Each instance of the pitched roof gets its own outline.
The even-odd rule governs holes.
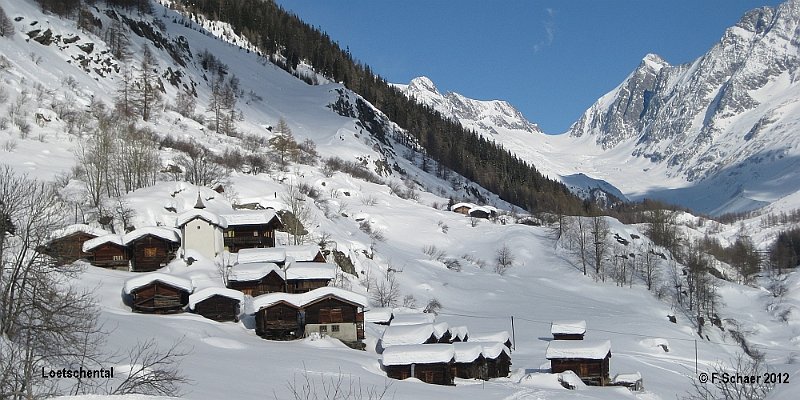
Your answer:
[[[246,225],[256,225],[267,224],[274,219],[281,223],[280,219],[274,210],[268,209],[269,210],[249,211],[239,211],[235,213],[225,214],[221,215],[227,222],[229,226]]]
[[[321,249],[316,245],[306,245],[304,246],[288,246],[283,248],[285,251],[286,256],[292,257],[296,262],[310,262],[314,260],[317,255],[321,253]]]
[[[390,325],[385,329],[381,338],[381,346],[385,348],[393,346],[419,344],[425,343],[430,337],[440,338],[435,333],[433,324],[420,324],[418,325],[404,325],[398,326]]]
[[[275,271],[282,280],[284,276],[283,270],[276,264],[272,263],[248,263],[246,264],[237,264],[232,267],[228,280],[240,282],[247,281],[253,281],[261,279],[269,274],[270,272]]]
[[[457,338],[463,341],[463,340],[469,336],[469,334],[467,326],[454,326],[449,328],[450,334],[453,339]]]
[[[208,287],[194,293],[189,296],[189,309],[194,310],[195,305],[207,299],[217,295],[230,298],[238,301],[241,303],[244,299],[244,294],[241,292],[236,290],[220,287]]]
[[[124,235],[122,239],[123,245],[128,245],[132,242],[137,240],[145,236],[150,235],[172,242],[180,243],[181,239],[179,234],[175,229],[171,228],[154,226],[144,227],[136,229]]]
[[[584,334],[586,330],[586,324],[585,320],[570,320],[566,321],[553,321],[551,325],[551,334]]]
[[[123,289],[126,294],[129,294],[139,288],[149,285],[149,284],[157,281],[189,292],[193,292],[193,284],[190,280],[163,273],[155,272],[157,273],[150,273],[142,275],[126,280]]]
[[[455,362],[460,363],[468,363],[472,362],[481,356],[483,352],[483,347],[480,343],[464,342],[457,342],[452,344],[454,348],[455,356]]]
[[[546,352],[546,359],[591,359],[596,360],[603,359],[611,352],[611,345],[610,340],[591,341],[581,340],[554,340],[549,343]]]
[[[103,229],[94,227],[84,224],[74,224],[51,232],[49,236],[50,240],[58,239],[80,232],[84,233],[98,237],[103,236],[109,234],[109,232]]]
[[[495,359],[501,355],[499,354],[506,353],[510,358],[510,351],[504,343],[498,342],[473,342],[471,341],[467,343],[476,343],[482,345],[482,354],[485,358],[490,359]]]
[[[382,355],[382,362],[384,366],[395,365],[423,364],[436,363],[447,363],[453,360],[455,356],[455,351],[452,344],[428,344],[426,345],[411,345],[395,346],[385,349]]]
[[[328,297],[336,297],[347,302],[355,304],[362,307],[366,306],[367,301],[365,296],[336,287],[322,287],[303,293],[294,294],[290,293],[270,293],[259,296],[253,299],[253,309],[257,311],[280,302],[285,302],[293,305],[297,307],[303,307]]]
[[[282,263],[286,261],[286,256],[287,254],[284,248],[249,248],[245,249],[242,249],[238,252],[235,264],[254,263]]]
[[[286,279],[289,280],[317,279],[326,279],[331,280],[335,278],[337,266],[329,263],[304,262],[302,263],[293,264],[286,269]]]
[[[372,308],[364,313],[365,322],[380,323],[385,323],[389,322],[392,318],[392,308],[386,307],[380,308]]]
[[[469,341],[482,342],[496,342],[505,343],[510,340],[510,334],[506,331],[501,331],[493,333],[474,333],[470,334]]]
[[[88,252],[104,244],[109,243],[119,246],[124,247],[123,239],[121,235],[113,234],[109,234],[101,236],[88,240],[83,243],[82,248],[83,252]]]
[[[193,208],[186,211],[179,215],[176,219],[175,226],[179,228],[183,227],[187,223],[197,218],[202,219],[211,224],[225,229],[228,225],[225,219],[219,215],[202,209]]]

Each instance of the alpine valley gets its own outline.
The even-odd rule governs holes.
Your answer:
[[[797,272],[800,171],[800,0],[748,12],[708,53],[690,64],[673,66],[650,53],[623,83],[597,101],[567,132],[548,136],[507,102],[474,100],[455,93],[442,93],[424,76],[405,84],[387,82],[353,59],[333,39],[267,0],[0,0],[0,399],[60,398],[73,400],[236,399],[627,399],[724,398],[724,390],[750,391],[752,399],[793,400],[800,391],[800,276]],[[722,373],[776,377],[776,384],[727,386],[702,380]],[[200,304],[211,298],[235,306],[206,313]],[[82,369],[102,373],[74,379]]]

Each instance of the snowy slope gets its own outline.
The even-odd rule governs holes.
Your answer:
[[[102,310],[101,320],[115,329],[108,339],[107,350],[126,348],[140,340],[154,337],[165,346],[180,339],[191,352],[182,363],[182,370],[193,382],[183,397],[195,399],[290,397],[287,385],[307,372],[316,383],[342,375],[365,387],[383,388],[389,382],[392,399],[565,399],[577,396],[559,385],[544,357],[552,320],[586,320],[587,338],[612,341],[611,373],[641,372],[647,391],[633,395],[625,389],[579,387],[579,396],[588,399],[672,399],[689,389],[695,366],[695,340],[701,369],[729,359],[739,348],[723,333],[708,329],[708,341],[698,336],[686,317],[679,315],[675,325],[665,317],[675,312],[668,300],[658,300],[638,282],[631,287],[617,287],[612,281],[597,282],[581,273],[562,243],[554,243],[549,229],[481,220],[477,224],[462,215],[441,210],[448,197],[464,194],[395,154],[406,149],[378,141],[352,118],[339,116],[328,106],[342,98],[358,97],[334,82],[311,87],[273,66],[218,22],[203,21],[209,32],[172,11],[157,6],[153,16],[165,19],[165,36],[176,42],[182,35],[194,55],[206,48],[227,64],[246,86],[239,107],[244,117],[238,128],[246,133],[271,137],[264,125],[275,125],[279,117],[287,120],[298,140],[312,139],[323,156],[338,156],[348,160],[363,160],[374,172],[377,160],[395,164],[408,175],[392,170],[382,172],[385,182],[415,181],[418,199],[401,199],[384,184],[367,182],[340,172],[325,174],[319,166],[293,165],[288,170],[254,175],[234,171],[222,194],[182,182],[163,182],[125,195],[125,201],[135,212],[134,225],[174,225],[177,215],[193,206],[199,193],[210,211],[224,212],[236,203],[256,203],[281,209],[287,184],[307,184],[320,194],[304,198],[311,212],[309,228],[313,240],[325,236],[332,246],[352,258],[358,277],[345,274],[341,285],[357,293],[366,294],[365,278],[381,279],[392,268],[403,296],[413,296],[418,309],[434,297],[444,305],[436,321],[468,327],[470,334],[513,331],[512,376],[487,382],[458,380],[456,387],[440,387],[413,381],[389,381],[381,370],[374,346],[382,331],[379,325],[367,325],[367,351],[355,351],[327,338],[285,342],[265,341],[254,334],[252,317],[237,323],[217,323],[192,314],[150,315],[132,313],[121,294],[125,282],[137,274],[87,267],[75,284],[93,291]],[[67,133],[67,122],[53,113],[53,100],[66,101],[78,108],[99,100],[111,104],[120,78],[116,71],[101,75],[91,69],[87,72],[74,61],[82,51],[77,45],[91,42],[98,53],[106,47],[98,36],[78,30],[74,22],[43,14],[31,1],[0,0],[0,5],[15,22],[16,34],[11,38],[0,38],[0,51],[11,63],[0,72],[0,83],[10,99],[0,106],[1,116],[28,91],[31,97],[19,107],[32,129],[26,138],[15,123],[0,131],[1,162],[47,180],[72,168],[80,134]],[[766,309],[771,300],[763,291],[725,283],[722,315],[733,316],[753,332],[750,340],[765,351],[770,362],[780,369],[790,362],[786,354],[798,348],[797,315],[785,323]],[[167,110],[149,124],[158,134],[193,139],[217,151],[245,148],[240,138],[220,136],[194,121]],[[205,110],[210,92],[202,69],[193,57],[181,68],[165,50],[154,49],[162,73],[169,67],[184,72],[185,82],[195,83],[199,96],[198,112]],[[176,260],[163,271],[192,280],[197,287],[220,285],[214,264],[202,261],[191,266]],[[612,232],[630,240],[629,247],[617,243],[616,251],[639,253],[650,244],[636,228],[624,226],[612,220]],[[27,33],[40,23],[63,37],[81,36],[77,43],[46,46],[29,39]],[[493,272],[494,254],[505,243],[515,254],[514,264],[503,276]],[[423,249],[432,245],[460,263],[461,270],[449,269],[441,260],[427,255]],[[34,122],[36,112],[53,115],[42,127]],[[174,150],[164,149],[159,153],[164,164],[177,155]],[[501,209],[511,209],[494,195],[485,195]],[[531,133],[545,148],[553,138]],[[139,49],[147,40],[131,34],[134,48]],[[166,83],[167,98],[172,102],[177,89]],[[365,221],[385,239],[364,232]],[[35,87],[46,87],[39,104]],[[792,296],[784,307],[799,307]],[[658,345],[668,343],[668,354]]]

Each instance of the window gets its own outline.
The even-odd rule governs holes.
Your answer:
[[[343,322],[342,309],[340,308],[334,308],[330,310],[330,321],[333,322]]]
[[[327,325],[322,325],[319,327],[319,331],[322,335],[322,333],[327,333]]]
[[[332,325],[331,327],[331,331],[334,332],[339,332],[340,330],[340,326],[338,325]]]
[[[125,258],[121,255],[114,255],[112,259],[114,260],[112,261],[123,261],[124,259]]]
[[[228,230],[224,232],[224,236],[230,238],[236,237],[235,236],[235,231],[231,230]]]
[[[148,247],[144,248],[144,256],[147,257],[156,257],[157,255],[157,248],[153,247]]]
[[[259,236],[257,231],[254,231],[253,234],[254,237],[258,237]]]

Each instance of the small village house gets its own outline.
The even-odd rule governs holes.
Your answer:
[[[451,211],[465,215],[469,215],[471,209],[477,207],[475,204],[469,203],[457,203],[452,205],[451,210]]]
[[[570,370],[577,374],[586,384],[604,386],[609,384],[609,367],[611,355],[611,345],[609,340],[596,341],[574,340],[555,340],[550,342],[546,351],[546,358],[551,361],[551,373],[558,373]]]
[[[479,343],[456,342],[452,344],[454,349],[454,373],[455,377],[466,379],[485,379],[485,360],[483,354],[483,346]]]
[[[218,255],[222,254],[224,246],[223,237],[223,231],[227,226],[226,221],[218,215],[205,210],[201,200],[198,196],[198,203],[195,207],[181,214],[177,217],[175,226],[180,230],[182,240],[181,245],[181,251],[182,257],[191,249],[210,260],[214,260]]]
[[[240,249],[251,248],[262,248],[275,247],[275,231],[279,229],[283,229],[283,224],[275,211],[270,209],[261,211],[241,211],[231,214],[224,214],[221,216],[227,223],[227,227],[223,231],[223,237],[225,249],[232,253],[237,253]]]
[[[488,379],[500,377],[507,377],[510,373],[511,360],[510,349],[503,342],[480,342],[482,349],[482,354],[484,358],[484,366],[482,372],[482,379]]]
[[[382,354],[381,363],[389,378],[402,380],[413,377],[430,384],[449,385],[454,385],[454,376],[455,352],[452,344],[430,344],[428,345],[413,345],[393,346],[386,349]]]
[[[82,246],[83,252],[89,254],[88,260],[92,265],[105,268],[124,270],[129,270],[130,254],[128,249],[123,243],[122,236],[114,234],[109,234],[85,241]]]
[[[42,253],[54,258],[58,264],[68,264],[80,259],[89,259],[91,254],[83,251],[83,245],[85,242],[108,234],[107,231],[84,224],[74,224],[58,230],[51,233],[49,241],[43,246],[36,250]]]
[[[254,297],[269,293],[278,292],[284,292],[286,288],[286,284],[283,271],[275,263],[253,263],[249,264],[238,264],[232,267],[227,279],[227,287],[231,289],[237,290],[247,295]]]
[[[331,281],[335,279],[337,266],[333,264],[325,263],[305,262],[303,263],[295,263],[288,265],[284,268],[286,283],[286,291],[290,293],[304,293],[316,289],[328,286]]]
[[[551,333],[555,340],[583,340],[586,330],[586,322],[583,320],[570,320],[568,321],[553,321],[551,324]]]
[[[209,319],[221,322],[230,321],[238,322],[241,311],[241,305],[244,299],[243,292],[230,289],[218,287],[209,287],[190,294],[188,305],[190,310]]]
[[[285,298],[283,293],[275,293],[267,299],[262,296],[259,297],[258,310],[255,315],[256,323],[256,334],[264,338],[272,340],[294,340],[303,336],[303,322],[301,318],[301,306],[294,303],[291,295]]]
[[[180,246],[181,239],[177,231],[171,228],[159,227],[143,227],[132,231],[124,235],[121,243],[128,248],[131,259],[131,271],[136,272],[149,272],[162,268],[175,258],[176,253]]]
[[[126,295],[130,296],[132,310],[136,312],[149,313],[170,313],[183,311],[189,301],[189,296],[193,290],[193,283],[186,279],[162,273],[150,273],[129,279],[125,283],[123,290]]]

